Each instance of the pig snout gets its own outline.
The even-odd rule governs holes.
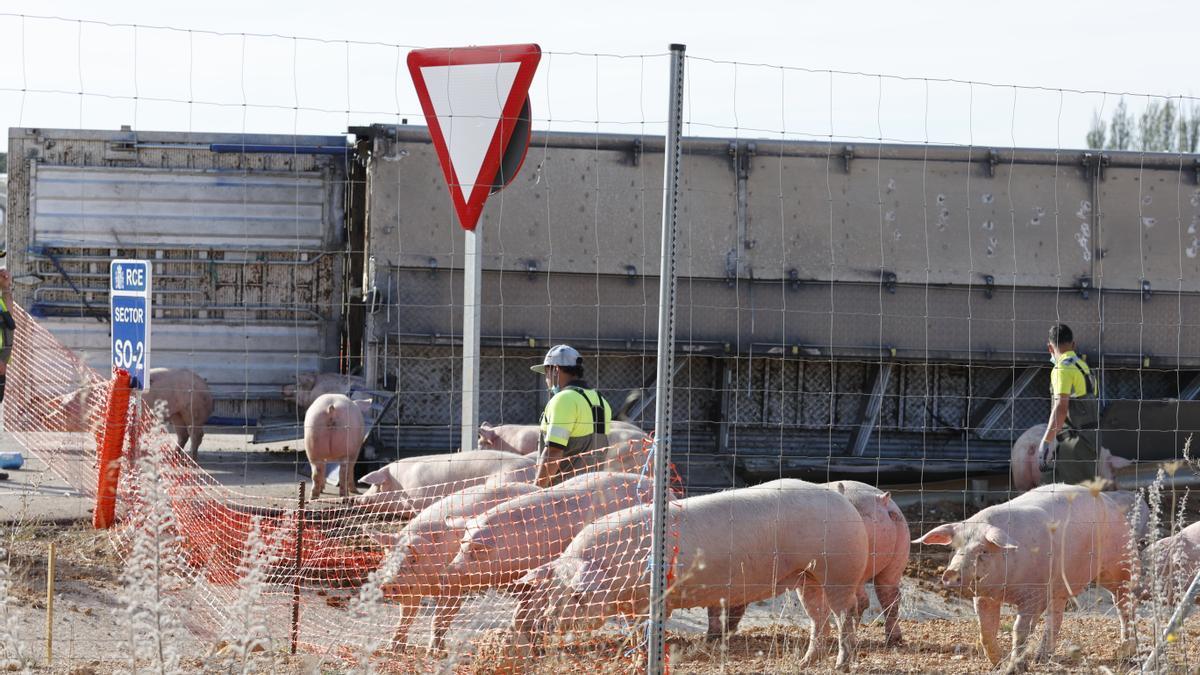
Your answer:
[[[959,570],[951,567],[946,569],[943,573],[941,578],[943,585],[949,588],[961,588],[962,584],[962,576]]]

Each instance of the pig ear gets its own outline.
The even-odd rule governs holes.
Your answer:
[[[886,507],[890,502],[890,492],[885,492],[877,497],[880,506]]]
[[[955,524],[949,523],[935,528],[911,543],[916,543],[932,545],[950,545],[953,540],[955,529]]]
[[[361,478],[359,482],[364,484],[377,486],[385,483],[387,479],[387,469],[385,467],[368,473]]]
[[[370,410],[373,403],[373,398],[369,398],[365,399],[360,399],[353,401],[358,408],[362,414],[366,415]]]
[[[491,444],[495,443],[496,433],[493,428],[484,423],[479,430],[479,436],[481,440]]]
[[[1005,549],[1014,549],[1018,548],[1016,542],[1011,539],[1006,532],[999,528],[994,526],[989,526],[984,535],[985,539],[998,547]]]

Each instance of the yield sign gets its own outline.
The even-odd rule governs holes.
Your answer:
[[[514,130],[528,122],[528,111],[522,112],[541,53],[536,43],[481,47],[425,49],[410,51],[407,62],[461,226],[469,231],[474,229],[489,193],[515,176],[529,138],[514,138]],[[505,166],[501,177],[502,162],[516,153],[516,167]],[[510,142],[522,144],[509,149]]]

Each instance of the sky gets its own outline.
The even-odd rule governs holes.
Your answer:
[[[617,0],[601,3],[505,1],[391,2],[268,2],[217,0],[201,2],[46,0],[2,0],[0,12],[0,124],[14,126],[114,129],[125,123],[137,129],[323,134],[341,134],[351,125],[421,119],[403,59],[410,48],[536,42],[545,53],[530,95],[537,129],[661,134],[666,112],[667,44],[685,43],[688,55],[685,135],[757,138],[885,140],[889,142],[1079,148],[1094,113],[1107,114],[1123,94],[1136,112],[1153,96],[1192,96],[1195,76],[1191,34],[1200,10],[1194,2],[1047,2],[716,2],[660,3]]]

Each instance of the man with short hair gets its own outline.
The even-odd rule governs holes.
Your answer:
[[[1051,472],[1049,478],[1060,482],[1075,483],[1091,479],[1097,475],[1096,467],[1095,430],[1099,420],[1097,389],[1089,367],[1084,359],[1076,354],[1073,333],[1068,325],[1056,324],[1050,328],[1047,346],[1054,367],[1050,375],[1052,403],[1049,421],[1039,449],[1039,463],[1042,470]]]
[[[542,363],[531,367],[533,371],[544,375],[546,385],[552,395],[544,410],[540,422],[537,485],[543,487],[553,484],[557,475],[576,472],[584,468],[581,459],[584,453],[607,446],[612,414],[610,404],[583,380],[582,358],[576,350],[564,343],[553,347],[547,352]]]

